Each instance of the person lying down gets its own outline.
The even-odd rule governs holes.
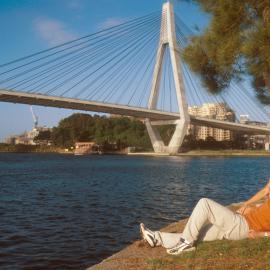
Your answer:
[[[165,248],[168,254],[175,255],[181,254],[183,252],[195,250],[196,244],[200,241],[209,241],[226,239],[229,240],[240,240],[246,238],[270,237],[270,201],[269,197],[270,191],[270,178],[268,183],[252,197],[248,200],[235,212],[227,208],[208,198],[203,198],[198,201],[182,233],[169,233],[157,231],[152,231],[146,227],[142,222],[140,225],[140,231],[143,239],[152,247],[161,246]],[[264,203],[260,204],[256,204],[265,197],[267,197]]]

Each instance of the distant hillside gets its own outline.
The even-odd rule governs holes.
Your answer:
[[[92,141],[104,146],[113,144],[117,146],[119,150],[129,146],[133,146],[144,149],[144,150],[151,149],[151,143],[144,124],[140,121],[126,117],[109,118],[104,116],[93,116],[86,114],[77,113],[60,121],[58,126],[53,128],[50,133],[40,133],[36,140],[45,139],[52,140],[52,142],[55,146],[64,147],[73,147],[75,142],[81,142]]]
[[[125,117],[109,117],[77,113],[60,121],[58,126],[49,131],[41,132],[34,140],[44,140],[51,141],[54,146],[62,148],[68,148],[74,146],[75,142],[84,142],[93,141],[103,146],[105,150],[111,150],[110,147],[114,147],[113,149],[121,150],[127,147],[135,147],[139,150],[148,151],[153,151],[151,143],[144,123],[136,119]],[[182,149],[184,151],[200,149],[248,149],[247,140],[242,134],[235,134],[233,141],[216,141],[213,137],[209,137],[205,140],[198,140],[191,134],[186,136]],[[161,136],[165,143],[168,144],[174,130],[175,126],[161,126],[159,129]],[[259,145],[258,149],[263,148],[263,145]]]

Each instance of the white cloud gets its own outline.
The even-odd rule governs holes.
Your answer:
[[[83,8],[84,5],[82,0],[69,0],[67,3],[68,7],[75,10],[79,10]]]
[[[110,28],[117,25],[124,23],[127,20],[122,18],[118,18],[110,17],[112,18],[108,18],[104,21],[98,25],[98,29],[102,30],[105,29]]]
[[[38,35],[51,46],[53,46],[61,44],[67,42],[71,40],[76,39],[76,35],[70,31],[68,30],[66,25],[60,21],[52,19],[37,19],[34,23],[35,29]]]

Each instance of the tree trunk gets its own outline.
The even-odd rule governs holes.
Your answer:
[[[263,12],[263,19],[266,24],[269,24],[270,22],[270,7],[266,7]]]
[[[270,7],[266,7],[263,12],[263,19],[265,24],[269,26],[270,26]],[[264,72],[263,75],[263,79],[264,77],[265,84],[268,89],[269,96],[270,94],[270,73],[268,72]]]
[[[270,94],[270,73],[264,72],[263,75],[263,79],[264,77],[265,84],[268,90],[269,96]]]

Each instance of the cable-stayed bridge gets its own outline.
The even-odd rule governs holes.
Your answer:
[[[259,104],[248,86],[241,82],[233,82],[226,91],[218,95],[211,95],[201,83],[199,78],[193,74],[181,59],[181,50],[187,46],[189,39],[194,33],[187,27],[173,11],[172,3],[164,3],[162,13],[156,12],[119,25],[16,60],[0,65],[0,101],[99,112],[117,114],[144,118],[147,129],[155,151],[160,152],[176,153],[183,142],[189,124],[240,131],[246,134],[261,134],[270,135],[270,127],[239,124],[239,118],[241,114],[248,114],[251,120],[265,123],[269,123],[269,115],[265,108]],[[219,106],[225,105],[234,111],[236,116],[236,122],[231,122],[194,116],[188,113],[188,107],[195,106],[200,106],[206,103],[213,103]],[[176,126],[175,132],[168,146],[165,146],[158,132],[157,125],[167,125],[172,124]]]

